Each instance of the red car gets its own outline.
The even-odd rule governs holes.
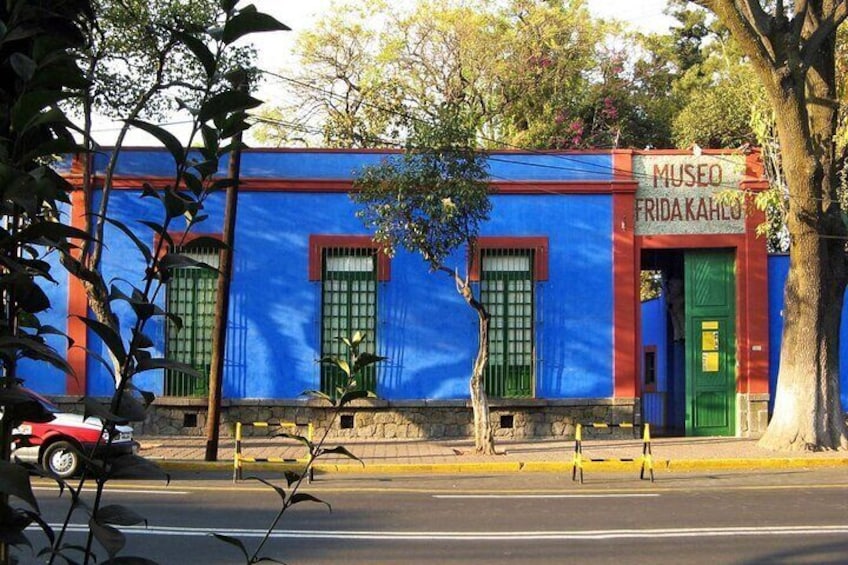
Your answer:
[[[138,443],[133,440],[133,429],[125,424],[116,427],[111,445],[108,444],[108,434],[99,418],[95,417],[84,418],[82,415],[64,412],[48,400],[31,390],[23,389],[25,393],[41,404],[45,410],[53,414],[54,419],[45,423],[25,422],[13,430],[13,436],[26,436],[26,443],[17,438],[12,445],[12,457],[20,461],[39,464],[46,470],[66,479],[77,473],[82,465],[81,453],[96,459],[134,453],[138,451]]]

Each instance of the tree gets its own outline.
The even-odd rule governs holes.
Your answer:
[[[46,256],[57,252],[74,276],[81,276],[105,289],[106,284],[97,266],[89,269],[81,263],[78,247],[68,242],[72,238],[86,245],[92,234],[63,224],[58,202],[67,202],[68,184],[46,165],[55,155],[85,151],[69,133],[74,127],[58,106],[91,87],[78,66],[98,23],[90,0],[10,0],[0,10],[4,38],[0,42],[0,74],[4,75],[0,119],[0,213],[3,221],[0,230],[0,287],[2,302],[0,325],[0,361],[3,371],[0,389],[0,476],[0,563],[10,560],[9,546],[31,546],[24,533],[29,524],[38,524],[51,544],[44,554],[70,562],[69,552],[81,552],[84,564],[98,559],[91,545],[97,540],[112,560],[126,542],[116,525],[131,525],[145,521],[135,511],[116,505],[102,506],[104,485],[113,478],[149,478],[166,476],[157,466],[136,455],[122,455],[101,463],[83,453],[84,471],[77,486],[53,476],[72,496],[62,529],[58,532],[39,516],[27,469],[8,461],[13,428],[23,420],[48,421],[52,416],[19,392],[15,365],[22,356],[48,362],[72,374],[70,365],[45,342],[45,336],[58,331],[40,323],[37,316],[51,305],[38,283],[53,282]],[[111,356],[115,390],[108,408],[91,398],[84,399],[86,416],[97,416],[103,423],[102,441],[111,444],[117,423],[143,420],[153,394],[137,389],[131,381],[138,372],[167,368],[194,374],[193,368],[158,357],[154,340],[144,332],[150,319],[169,315],[156,305],[156,296],[176,268],[198,263],[166,248],[175,245],[168,228],[182,224],[186,231],[202,219],[203,200],[211,193],[226,188],[232,181],[217,176],[219,162],[247,126],[242,112],[260,103],[248,94],[220,87],[226,69],[221,65],[223,49],[248,33],[288,28],[251,6],[236,9],[234,1],[221,0],[219,27],[171,28],[172,42],[181,44],[196,61],[204,77],[194,104],[185,103],[193,118],[192,136],[202,137],[202,144],[190,152],[169,132],[132,114],[127,123],[150,133],[164,145],[174,162],[173,184],[157,189],[146,185],[143,196],[159,200],[165,220],[141,222],[159,236],[153,250],[129,227],[114,219],[103,218],[133,241],[146,264],[138,285],[126,280],[111,285],[104,300],[109,314],[115,302],[128,302],[134,317],[122,326],[115,317],[107,323],[83,317],[82,323],[102,340]],[[64,536],[74,512],[83,509],[88,515],[90,529],[84,546],[66,544]],[[79,494],[90,477],[97,483],[93,504],[82,501]],[[30,505],[26,510],[9,505],[10,493]],[[139,558],[122,556],[115,561],[148,562]],[[88,123],[83,136],[89,141]]]
[[[298,47],[301,62],[294,79],[284,79],[299,99],[295,123],[278,121],[285,112],[267,108],[263,138],[277,143],[319,138],[323,144],[346,147],[391,146],[402,142],[407,132],[403,124],[405,118],[432,120],[441,104],[457,105],[477,122],[477,144],[490,148],[552,148],[642,146],[667,140],[668,123],[656,128],[649,123],[649,109],[663,105],[665,90],[652,96],[638,94],[645,82],[662,88],[663,80],[652,81],[648,70],[639,77],[626,63],[625,48],[611,48],[610,35],[620,35],[620,26],[592,19],[584,0],[561,1],[513,0],[506,2],[423,0],[410,9],[378,0],[344,4],[315,28],[300,35]]]
[[[848,1],[832,0],[757,2],[751,0],[700,0],[696,2],[714,12],[748,58],[773,110],[789,196],[787,222],[790,239],[790,265],[785,291],[784,327],[774,414],[760,445],[774,449],[811,450],[848,448],[844,417],[840,402],[839,333],[846,279],[846,228],[838,196],[837,162],[834,141],[837,128],[838,108],[835,56],[837,30],[848,14]]]
[[[476,314],[478,321],[478,346],[470,380],[470,393],[473,411],[475,448],[478,453],[494,454],[494,442],[484,381],[484,369],[488,360],[489,315],[469,282],[467,264],[464,276],[444,263],[450,254],[465,245],[469,262],[474,258],[473,250],[480,224],[488,219],[491,206],[488,196],[488,177],[485,159],[474,147],[476,125],[457,106],[441,105],[434,121],[415,121],[409,124],[411,133],[405,153],[362,171],[356,180],[352,199],[364,207],[357,213],[367,227],[374,230],[374,239],[390,254],[400,247],[420,254],[432,270],[447,274],[454,282],[457,291]]]

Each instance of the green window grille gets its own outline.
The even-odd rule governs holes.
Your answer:
[[[533,397],[534,357],[534,307],[533,252],[526,250],[482,250],[481,299],[490,316],[489,341],[489,358],[485,371],[486,393],[491,396],[504,398]]]
[[[201,377],[196,377],[166,368],[164,378],[164,394],[168,396],[188,397],[208,395],[208,378],[211,367],[216,295],[217,270],[200,267],[175,268],[167,288],[167,311],[180,317],[182,328],[168,319],[166,333],[166,355],[168,359],[190,365],[200,372]],[[214,249],[193,249],[187,252],[177,247],[174,251],[218,269],[218,251]]]
[[[360,346],[360,351],[374,352],[376,341],[376,310],[377,286],[375,249],[344,249],[328,248],[323,251],[322,266],[321,355],[346,358],[348,352],[345,345],[339,341],[339,337],[352,337],[358,330],[367,336]],[[345,385],[346,376],[336,367],[321,364],[321,391],[331,396],[337,396],[337,389]],[[358,376],[357,388],[376,392],[376,371],[373,365]]]

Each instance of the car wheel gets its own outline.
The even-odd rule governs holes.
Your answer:
[[[78,450],[70,443],[66,441],[59,441],[48,446],[44,453],[42,460],[42,465],[44,469],[62,478],[69,478],[77,472],[80,466],[81,460]]]

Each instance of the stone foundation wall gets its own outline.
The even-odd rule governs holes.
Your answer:
[[[417,401],[395,402],[376,400],[359,400],[345,407],[336,421],[332,423],[329,439],[455,439],[471,437],[473,415],[469,401]],[[609,423],[639,423],[638,405],[632,399],[542,400],[490,400],[490,415],[497,439],[554,438],[573,438],[576,423],[604,422]],[[333,415],[333,409],[318,401],[224,400],[221,412],[220,437],[232,437],[235,423],[279,421],[292,422],[305,425],[310,422],[319,430],[326,429]],[[137,435],[205,435],[207,405],[204,399],[158,398],[149,409],[147,420],[133,424]],[[244,434],[268,434],[268,428],[245,428]],[[632,435],[633,431],[616,429],[603,432],[614,435]]]
[[[765,433],[768,423],[769,416],[768,413],[769,394],[737,394],[737,436],[741,437],[756,438],[760,437]]]

